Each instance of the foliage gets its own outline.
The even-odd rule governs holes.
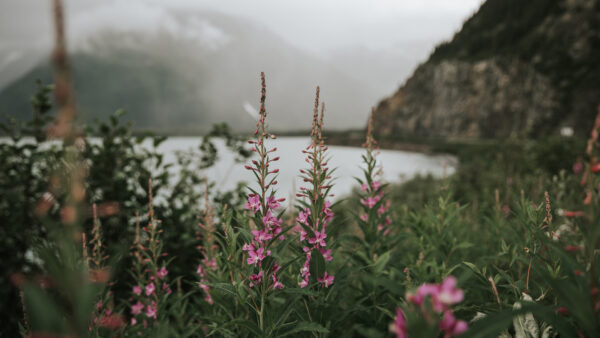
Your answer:
[[[331,204],[327,199],[336,172],[328,168],[327,146],[321,132],[323,120],[315,105],[311,146],[301,154],[282,156],[307,156],[308,167],[301,172],[306,184],[293,208],[284,209],[275,189],[277,177],[276,139],[266,129],[265,93],[263,84],[260,119],[249,149],[223,125],[217,126],[194,151],[179,153],[177,166],[166,165],[160,147],[164,139],[149,136],[133,137],[130,126],[121,124],[122,111],[86,130],[97,138],[88,138],[79,160],[87,165],[86,196],[81,209],[97,204],[80,219],[84,236],[67,226],[70,190],[59,184],[48,199],[48,177],[69,177],[73,167],[63,165],[78,144],[47,143],[18,136],[35,134],[26,128],[0,144],[0,167],[2,233],[3,295],[8,300],[1,314],[10,320],[2,333],[15,336],[19,324],[22,332],[102,336],[113,335],[263,337],[279,336],[318,337],[390,336],[390,323],[398,337],[417,332],[426,336],[506,337],[513,336],[594,336],[600,330],[598,288],[599,201],[597,152],[599,117],[586,150],[577,139],[511,140],[499,144],[441,145],[437,148],[456,153],[461,161],[455,173],[442,179],[419,178],[397,187],[380,181],[376,143],[368,132],[359,186],[352,195]],[[224,136],[226,144],[244,160],[255,154],[245,167],[255,173],[256,181],[247,189],[216,196],[201,172],[216,162],[217,148],[210,139]],[[45,112],[48,92],[41,87],[35,108]]]

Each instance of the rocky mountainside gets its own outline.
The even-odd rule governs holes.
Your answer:
[[[390,97],[380,102],[375,111],[375,129],[381,136],[463,139],[505,137],[514,134],[538,136],[554,132],[563,127],[571,127],[579,135],[587,134],[600,100],[600,0],[487,0],[474,15],[465,22],[461,30],[449,41],[438,46],[427,61],[419,66],[408,80]]]
[[[367,84],[350,77],[330,63],[312,56],[287,43],[276,34],[255,22],[207,11],[170,12],[168,24],[151,31],[118,31],[108,27],[72,45],[72,63],[77,101],[83,120],[105,119],[116,110],[123,108],[129,113],[124,117],[134,121],[136,128],[153,130],[164,133],[192,134],[209,130],[213,123],[226,122],[237,131],[249,131],[253,130],[260,92],[259,72],[264,71],[267,77],[267,106],[271,128],[278,130],[301,130],[310,128],[315,87],[320,84],[322,98],[327,104],[327,119],[334,128],[359,128],[365,120],[368,109],[376,95]],[[32,114],[28,99],[36,89],[35,82],[39,77],[44,83],[52,83],[52,71],[48,60],[32,65],[30,69],[0,89],[0,117],[11,115],[26,119]],[[9,64],[4,69],[17,69]]]

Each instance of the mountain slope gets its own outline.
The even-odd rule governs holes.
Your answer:
[[[503,137],[516,133],[534,136],[554,132],[561,127],[572,127],[577,134],[586,134],[600,100],[600,0],[487,0],[464,25],[451,41],[438,46],[427,61],[419,66],[408,80],[395,94],[379,103],[375,115],[376,130],[382,135],[457,138]]]
[[[362,126],[374,95],[369,87],[345,75],[330,64],[299,51],[268,30],[251,22],[211,12],[194,12],[190,13],[172,12],[172,23],[152,32],[132,31],[124,32],[105,30],[76,45],[72,57],[76,95],[84,121],[105,117],[118,108],[125,108],[138,128],[152,128],[162,132],[189,133],[206,131],[215,122],[227,121],[234,129],[247,131],[252,129],[255,121],[243,108],[244,102],[257,105],[259,94],[259,72],[265,71],[267,78],[268,107],[271,127],[280,130],[294,130],[310,128],[313,97],[316,85],[321,85],[323,98],[327,105],[327,119],[338,128],[349,128]],[[40,64],[0,91],[0,112],[24,117],[31,113],[27,98],[32,94],[36,77],[51,83],[51,72],[49,63]]]

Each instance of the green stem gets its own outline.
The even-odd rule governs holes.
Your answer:
[[[259,323],[260,329],[264,337],[264,323],[263,319],[264,303],[264,292],[261,292],[261,300],[259,316]]]

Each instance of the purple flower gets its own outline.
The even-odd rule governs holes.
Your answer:
[[[168,274],[168,270],[163,266],[162,268],[158,270],[157,274],[160,279],[164,279],[167,275]]]
[[[146,296],[149,296],[154,293],[155,289],[155,287],[154,283],[149,283],[145,288],[145,292]]]
[[[427,295],[431,297],[433,308],[436,312],[441,312],[445,310],[450,306],[459,302],[464,298],[464,292],[460,289],[456,288],[456,279],[452,276],[448,276],[440,285],[436,284],[422,284],[417,290],[416,294],[407,293],[406,300],[420,307]]]
[[[207,268],[211,268],[214,271],[216,271],[218,267],[217,268],[217,264],[215,259],[214,257],[210,260],[209,260],[206,258],[202,259],[202,261]]]
[[[280,208],[280,204],[278,200],[277,200],[273,197],[268,197],[267,201],[267,205],[269,209],[275,210],[279,208]]]
[[[252,274],[249,278],[251,282],[249,284],[250,287],[254,287],[253,286],[258,284],[261,283],[263,274],[263,273],[262,269],[258,274]]]
[[[203,266],[201,265],[203,264],[199,264],[196,272],[198,272],[196,273],[202,277],[204,277],[206,274],[206,272]]]
[[[321,253],[323,257],[326,261],[331,261],[332,259],[331,253],[331,249],[318,248]]]
[[[256,212],[260,209],[261,205],[260,203],[260,199],[258,195],[250,195],[246,204],[245,207],[246,210],[252,210],[256,215]]]
[[[323,212],[325,216],[325,220],[326,222],[330,222],[333,219],[334,213],[331,208],[331,203],[328,201],[326,201],[324,207]]]
[[[155,302],[153,301],[152,300],[152,305],[148,305],[146,308],[146,315],[148,318],[152,318],[156,319],[157,317],[157,306]]]
[[[262,230],[252,230],[252,233],[254,237],[254,241],[261,243],[262,243],[273,238],[273,236],[264,229]]]
[[[305,225],[308,225],[308,218],[310,215],[310,209],[305,208],[304,211],[299,212],[299,215],[296,220],[298,222]]]
[[[334,276],[331,276],[326,273],[328,272],[325,272],[323,277],[318,277],[317,280],[320,283],[325,287],[327,288],[331,285],[332,285],[334,280]]]
[[[275,274],[272,275],[273,284],[273,288],[276,289],[283,289],[284,287],[282,283],[278,280]]]
[[[370,209],[374,207],[377,202],[378,202],[379,198],[378,196],[374,197],[369,197],[365,200],[366,199],[362,199],[360,200],[361,204],[365,205],[366,206]]]
[[[270,251],[266,251],[266,254],[264,248],[259,248],[255,251],[248,251],[249,256],[247,259],[247,264],[250,265],[255,265],[260,263],[265,257],[270,255]]]
[[[394,322],[390,327],[390,331],[396,334],[396,338],[406,338],[407,336],[407,331],[406,320],[405,316],[403,312],[399,307],[396,312],[396,316],[395,317]]]
[[[254,251],[255,249],[254,243],[253,245],[252,243],[248,244],[247,243],[243,245],[242,250],[245,251]]]
[[[144,308],[145,307],[144,304],[139,301],[137,303],[131,306],[131,313],[134,315],[140,314]]]
[[[460,289],[456,288],[456,279],[452,276],[448,276],[443,282],[440,287],[440,290],[437,296],[439,302],[446,306],[449,306],[458,303],[462,301],[464,297],[464,292]]]
[[[444,312],[443,318],[439,325],[441,330],[446,333],[445,337],[449,337],[459,335],[465,332],[469,328],[466,322],[461,320],[457,320],[450,311],[444,311]]]
[[[279,226],[283,222],[275,216],[269,211],[268,210],[266,214],[263,218],[263,222],[270,231],[273,228],[281,227]]]
[[[309,243],[319,245],[324,247],[325,246],[326,246],[325,238],[327,238],[327,234],[326,236],[325,231],[324,229],[320,232],[315,232],[315,237],[310,239],[309,238]]]

